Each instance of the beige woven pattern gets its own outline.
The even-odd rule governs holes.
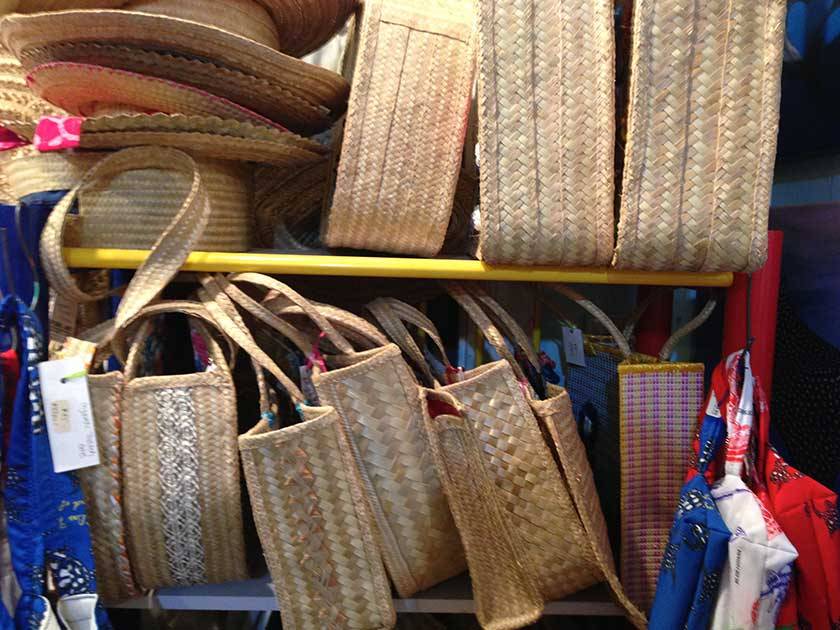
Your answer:
[[[304,98],[270,82],[230,68],[221,67],[207,61],[183,57],[161,51],[149,51],[135,47],[91,42],[54,43],[22,50],[20,56],[25,66],[31,68],[55,61],[90,63],[102,66],[118,68],[146,75],[167,79],[198,88],[213,94],[219,94],[249,109],[257,112],[273,120],[282,120],[291,128],[301,133],[312,132],[328,128],[332,121],[330,111],[311,103]]]
[[[761,266],[766,258],[769,200],[776,145],[785,9],[785,0],[758,0],[754,2],[707,1],[699,4],[689,0],[639,0],[633,7],[633,41],[627,139],[618,239],[614,262],[617,267],[653,270],[718,271],[751,271]]]
[[[373,538],[373,525],[366,507],[340,420],[333,409],[305,408],[307,419],[301,424],[272,432],[264,422],[239,438],[240,450],[254,516],[280,604],[283,627],[292,630],[319,630],[323,628],[373,629],[393,627],[395,614],[386,575]]]
[[[86,149],[118,149],[126,147],[148,145],[165,146],[182,149],[196,156],[221,160],[254,161],[289,168],[322,161],[327,150],[323,145],[290,132],[212,116],[155,113],[157,114],[120,114],[94,117],[83,120],[79,147]],[[31,142],[35,133],[36,123],[7,122],[3,125]]]
[[[647,627],[647,621],[644,615],[628,598],[616,573],[605,521],[585,448],[579,436],[568,393],[560,387],[548,384],[548,398],[544,400],[531,400],[530,404],[550,445],[569,488],[596,562],[599,566],[613,596],[626,612],[628,618],[635,627],[642,629]]]
[[[98,592],[105,603],[114,603],[139,595],[140,591],[134,581],[126,544],[123,517],[120,402],[122,395],[123,378],[121,372],[111,372],[106,374],[88,376],[88,383],[98,446],[100,454],[100,465],[79,470],[77,474],[87,503],[87,516],[90,527],[94,554]]]
[[[466,566],[458,534],[431,458],[423,427],[422,405],[416,383],[397,346],[392,345],[345,357],[348,366],[314,375],[313,381],[321,403],[333,406],[352,437],[353,454],[358,465],[377,528],[386,565],[400,595],[406,597],[462,572]]]
[[[5,120],[28,121],[34,121],[45,115],[59,115],[63,113],[60,109],[43,100],[31,91],[26,82],[26,74],[18,60],[0,45],[0,119]]]
[[[419,255],[436,255],[442,247],[453,203],[472,89],[474,44],[472,32],[471,3],[458,0],[374,0],[364,5],[360,42],[332,205],[322,232],[326,245],[360,248]]]
[[[609,262],[613,249],[614,44],[611,0],[490,0],[478,3],[479,35],[478,89],[481,205],[480,258],[494,263],[529,264],[603,265]]]
[[[209,583],[245,579],[246,575],[237,450],[235,392],[229,369],[218,345],[205,331],[203,335],[213,358],[215,369],[187,375],[134,377],[148,327],[142,327],[138,333],[138,341],[132,347],[126,366],[126,377],[122,405],[123,464],[125,503],[125,519],[129,549],[137,582],[143,590],[186,583],[175,571],[173,556],[181,550],[172,546],[172,533],[164,525],[182,517],[177,512],[185,507],[162,502],[166,492],[161,475],[159,421],[159,393],[187,391],[194,415],[191,420],[195,431],[197,468],[182,473],[197,478],[197,486],[191,490],[197,495],[200,512],[200,540],[190,539],[203,553],[203,574]],[[198,331],[206,330],[197,324]]]
[[[443,388],[458,400],[465,418],[470,421],[485,458],[485,466],[498,491],[498,497],[506,512],[514,535],[521,541],[525,562],[544,600],[557,599],[600,581],[600,571],[586,542],[586,536],[565,483],[544,441],[536,420],[508,364],[501,361],[483,366],[468,373],[465,380]]]
[[[146,56],[146,51],[167,51],[156,58],[160,63],[149,75],[177,81],[179,75],[188,84],[229,99],[260,113],[267,114],[234,97],[242,88],[223,81],[224,72],[212,69],[224,66],[274,88],[275,108],[279,115],[274,119],[298,132],[323,130],[324,126],[308,127],[295,116],[300,104],[311,114],[312,109],[322,108],[326,124],[342,113],[350,87],[339,75],[279,52],[230,30],[170,17],[157,11],[153,13],[106,10],[89,11],[71,10],[61,12],[6,16],[0,23],[0,35],[3,41],[28,70],[33,69],[27,51],[57,45],[96,42],[111,46],[130,47],[129,56]],[[204,70],[201,85],[193,84],[183,63],[170,64],[174,57],[198,59],[213,66]],[[136,68],[92,59],[92,63],[144,73]],[[50,54],[56,50],[42,50],[43,61],[73,61]],[[220,17],[211,0],[203,0],[207,7],[207,19]],[[247,24],[239,20],[226,24],[234,29]],[[172,0],[167,4],[177,6],[182,0]]]
[[[464,544],[469,565],[477,616],[482,627],[488,630],[501,630],[520,628],[537,620],[542,613],[543,601],[527,567],[522,564],[517,542],[511,535],[504,509],[497,499],[497,493],[485,471],[480,450],[467,420],[458,416],[442,415],[432,418],[426,413],[425,420],[432,452]],[[427,397],[435,397],[434,391],[426,390]]]

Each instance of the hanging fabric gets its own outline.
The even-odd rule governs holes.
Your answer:
[[[649,626],[650,630],[671,630],[675,628],[690,630],[705,630],[708,626],[721,578],[721,572],[725,563],[730,532],[715,505],[705,474],[726,438],[726,427],[719,414],[714,395],[710,394],[701,423],[695,456],[696,469],[689,471],[689,478],[681,490],[673,524],[661,563]]]
[[[763,502],[746,485],[742,478],[755,415],[755,381],[751,371],[749,350],[728,356],[725,365],[718,365],[713,374],[711,399],[717,404],[727,426],[727,447],[723,478],[710,489],[720,514],[732,534],[728,546],[728,558],[723,569],[719,593],[712,619],[712,630],[727,630],[734,628],[749,630],[772,630],[787,592],[797,551]],[[759,399],[758,412],[762,412],[762,403]]]
[[[799,554],[794,565],[794,578],[778,618],[777,627],[804,630],[833,630],[840,627],[840,516],[837,493],[788,464],[770,444],[770,412],[763,390],[756,382],[756,397],[759,403],[758,422],[758,451],[754,479],[756,493],[771,512]]]
[[[74,474],[54,472],[42,406],[37,364],[46,358],[41,327],[34,313],[16,296],[6,296],[0,306],[0,329],[17,336],[21,357],[21,369],[13,409],[6,484],[4,492],[13,566],[22,591],[15,613],[17,626],[49,628],[58,628],[58,623],[44,594],[47,567],[52,575],[59,598],[57,606],[58,618],[70,629],[111,628],[104,610],[97,602],[93,556],[84,500]]]

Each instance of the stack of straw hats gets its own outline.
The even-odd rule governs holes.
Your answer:
[[[193,155],[201,170],[225,175],[220,182],[246,176],[248,190],[252,190],[252,169],[236,162],[269,164],[279,175],[325,161],[326,148],[305,137],[328,129],[345,110],[350,86],[340,75],[297,58],[323,45],[344,23],[355,7],[355,0],[0,0],[0,41],[22,67],[33,99],[81,119],[74,119],[74,148],[104,150],[147,145],[180,149]],[[43,144],[45,123],[39,115],[56,113],[45,109],[34,114],[22,106],[0,109],[0,125],[25,140]],[[45,157],[40,161],[56,172],[54,189],[65,187],[77,154]],[[27,147],[24,160],[5,160],[8,169],[33,169],[33,151]],[[253,224],[249,196],[242,211]],[[246,249],[242,239],[223,249]],[[240,187],[228,199],[242,199]],[[47,187],[52,173],[40,174]],[[10,93],[4,82],[2,104]],[[9,180],[26,181],[12,172]]]

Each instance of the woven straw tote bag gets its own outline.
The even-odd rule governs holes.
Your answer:
[[[203,276],[199,296],[224,331],[250,355],[255,369],[260,396],[261,418],[253,428],[239,438],[239,447],[254,516],[268,566],[274,581],[284,628],[314,630],[327,627],[373,629],[393,627],[396,618],[386,575],[374,533],[375,529],[352,456],[349,438],[340,419],[333,408],[309,406],[300,390],[256,343],[251,333],[218,282],[212,276]],[[272,375],[296,404],[302,422],[281,428],[267,387],[264,371]]]
[[[614,164],[614,61],[613,3],[608,0],[486,0],[478,3],[479,39],[478,85],[481,216],[479,256],[488,262],[503,264],[556,264],[593,266],[609,264],[613,246]]]
[[[415,380],[398,347],[392,344],[358,352],[317,308],[287,286],[270,277],[244,272],[224,278],[216,277],[213,297],[223,294],[288,337],[314,362],[312,381],[320,403],[335,409],[351,439],[350,445],[375,525],[376,536],[390,576],[400,596],[407,597],[462,572],[465,566],[462,547],[436,472],[432,467],[422,422],[422,404]],[[287,333],[288,324],[282,327],[255,301],[243,293],[229,288],[234,283],[250,284],[275,292],[300,309],[338,352],[323,357],[308,341],[302,344]]]
[[[100,464],[79,470],[77,474],[86,500],[97,575],[98,592],[105,603],[116,603],[142,594],[134,578],[126,537],[123,506],[122,427],[122,403],[124,376],[120,370],[104,373],[91,372],[87,377],[93,418],[100,455]],[[185,301],[166,301],[143,309],[139,315],[145,317],[168,312],[188,313],[194,317],[207,319],[207,312],[196,303]],[[106,322],[96,328],[85,331],[78,336],[81,340],[94,342],[112,322]],[[103,358],[101,350],[107,347],[107,342],[99,343],[93,370],[99,367]]]
[[[474,64],[474,41],[471,3],[460,0],[373,0],[364,4],[361,20],[359,45],[332,204],[321,231],[325,245],[429,256],[437,254],[442,247],[454,199],[472,91]]]
[[[643,0],[634,2],[627,138],[615,263],[616,267],[653,270],[717,271],[753,271],[766,260],[770,190],[775,159],[786,4],[785,0],[760,0],[753,2],[704,2],[699,5],[687,0]]]
[[[129,551],[137,583],[143,589],[240,580],[247,577],[241,506],[237,436],[236,395],[229,367],[220,346],[202,323],[195,322],[195,328],[208,348],[210,366],[203,372],[170,376],[138,376],[138,370],[150,322],[146,319],[141,325],[131,345],[125,367],[121,417],[122,421],[124,513]]]
[[[716,300],[710,300],[698,315],[671,335],[657,357],[632,352],[628,340],[632,330],[632,324],[622,332],[602,310],[578,293],[562,285],[552,285],[553,289],[572,300],[591,314],[603,325],[614,342],[614,346],[600,345],[598,352],[609,367],[604,371],[611,374],[607,387],[612,388],[617,399],[617,410],[608,405],[610,413],[605,420],[611,433],[617,433],[617,444],[608,439],[593,455],[598,458],[603,481],[620,482],[620,496],[613,498],[616,488],[607,488],[612,501],[618,500],[620,520],[618,536],[622,582],[630,599],[643,610],[647,610],[653,601],[660,561],[669,537],[675,503],[679,495],[698,413],[703,403],[704,367],[703,363],[669,362],[668,358],[679,341],[706,321],[716,307]],[[609,465],[618,465],[618,470],[607,476]],[[577,388],[571,391],[573,397],[586,392]],[[585,368],[581,374],[593,374]]]
[[[524,372],[482,306],[507,328],[509,338],[529,362],[537,360],[526,334],[488,295],[451,283],[446,287],[472,318],[503,359],[460,374],[457,381],[441,387],[420,389],[426,402],[424,419],[436,464],[465,547],[479,620],[484,628],[518,628],[539,618],[545,601],[559,598],[605,579],[635,625],[645,627],[644,617],[623,595],[613,566],[603,520],[583,449],[576,432],[567,395],[560,388],[549,388],[546,399],[537,401]],[[422,314],[404,317],[406,305],[391,310],[392,319],[426,327]],[[406,344],[406,355],[411,356],[417,352]],[[406,340],[406,333],[398,333],[394,339]]]
[[[182,199],[190,193],[194,180],[192,170],[197,171],[210,202],[209,213],[193,249],[216,251],[247,251],[253,243],[253,227],[251,165],[230,161],[190,158],[196,166],[187,170],[178,166],[186,162],[182,159],[166,160],[167,156],[180,153],[177,149],[150,146],[127,149],[114,153],[39,153],[30,149],[23,150],[2,165],[12,193],[17,200],[31,193],[53,190],[70,190],[79,185],[86,173],[105,158],[129,151],[125,158],[113,158],[123,165],[121,171],[103,170],[90,174],[78,195],[79,213],[72,214],[62,206],[55,208],[68,227],[67,245],[82,247],[102,247],[122,249],[150,249],[175,218]],[[161,156],[147,166],[142,166],[143,156]]]

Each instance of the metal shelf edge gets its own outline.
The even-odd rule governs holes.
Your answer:
[[[706,287],[726,287],[732,284],[733,274],[728,272],[704,273],[678,272],[651,272],[594,268],[532,267],[493,265],[470,259],[434,259],[333,255],[311,255],[255,252],[241,253],[215,252],[192,252],[183,266],[182,271],[205,272],[238,272],[253,271],[271,274],[442,279],[581,283],[586,284],[641,285]],[[70,267],[87,268],[136,269],[148,256],[149,251],[88,248],[64,248],[65,260]]]

